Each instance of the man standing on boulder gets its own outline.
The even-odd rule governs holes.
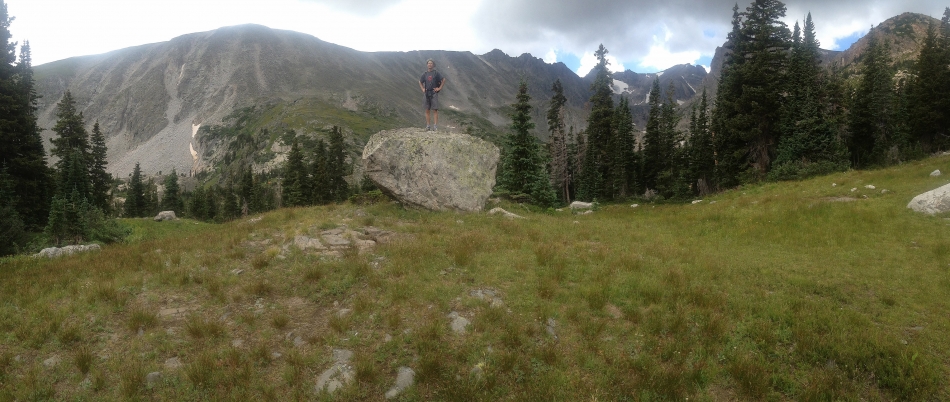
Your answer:
[[[426,131],[436,131],[438,122],[438,94],[442,89],[446,80],[439,72],[435,70],[435,62],[430,58],[427,62],[427,71],[421,77],[419,82],[421,91],[424,93],[424,107],[426,119]],[[434,116],[430,127],[430,110]]]

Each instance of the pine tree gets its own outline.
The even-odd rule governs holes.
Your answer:
[[[25,241],[25,226],[17,211],[17,199],[15,191],[15,184],[10,176],[7,172],[6,166],[0,166],[0,256],[16,253]]]
[[[309,204],[310,193],[308,183],[309,179],[304,161],[303,155],[296,137],[295,137],[292,143],[291,149],[284,167],[282,189],[283,193],[282,195],[283,205],[286,207],[304,206]]]
[[[6,164],[14,189],[20,200],[16,208],[28,229],[36,230],[44,227],[49,211],[49,205],[53,190],[52,172],[46,164],[46,156],[37,122],[37,98],[33,75],[30,42],[25,42],[21,47],[20,58],[13,71],[12,82],[0,83],[0,103],[8,104],[9,108],[3,106],[5,117],[0,117],[0,161]],[[7,21],[5,4],[2,4],[0,19]],[[9,71],[4,67],[4,73]]]
[[[341,129],[335,125],[330,134],[327,166],[328,186],[329,201],[334,202],[340,202],[344,201],[348,198],[349,187],[345,179],[347,173],[346,162],[346,154],[344,140]]]
[[[213,222],[219,220],[219,216],[218,199],[217,195],[219,188],[215,186],[212,186],[205,189],[204,196],[204,200],[205,204],[204,209],[205,220]]]
[[[697,111],[694,107],[690,125],[689,152],[690,181],[694,185],[694,195],[704,196],[713,192],[712,183],[715,166],[714,151],[712,139],[709,127],[708,106],[707,94],[704,88]]]
[[[184,214],[183,202],[181,196],[181,189],[178,182],[178,175],[175,169],[173,168],[172,172],[166,176],[163,183],[164,187],[164,192],[161,204],[161,209],[173,211],[180,215]]]
[[[328,159],[326,143],[322,139],[318,139],[312,153],[311,160],[311,204],[318,205],[324,204],[330,201],[328,168],[327,163]]]
[[[257,212],[252,209],[252,202],[254,191],[254,183],[252,170],[249,168],[245,168],[241,176],[239,195],[242,213],[245,217],[247,214]]]
[[[513,112],[510,117],[512,121],[511,126],[512,134],[508,137],[506,150],[502,164],[502,173],[499,179],[499,185],[514,195],[523,194],[529,196],[532,203],[543,206],[553,206],[556,201],[557,197],[544,170],[545,164],[541,157],[537,140],[529,133],[535,126],[530,117],[531,109],[530,98],[526,81],[522,80],[519,85],[516,101],[512,106]]]
[[[156,185],[153,178],[149,178],[144,184],[144,194],[143,211],[141,216],[145,217],[154,216],[159,212],[160,204]]]
[[[663,170],[659,171],[657,179],[657,190],[664,198],[683,198],[689,196],[688,172],[686,168],[688,162],[682,144],[684,140],[682,133],[677,128],[679,121],[674,87],[672,80],[668,87],[665,100],[660,110],[660,138],[661,154],[664,160],[663,165]]]
[[[57,170],[62,170],[61,166],[67,154],[75,150],[80,152],[83,156],[83,163],[87,163],[90,150],[89,137],[84,127],[83,118],[76,108],[75,101],[69,91],[66,91],[62,99],[57,105],[57,122],[53,129],[59,136],[51,140],[53,147],[51,151],[52,155],[61,159],[56,163]]]
[[[585,153],[581,184],[576,198],[590,201],[596,198],[609,198],[611,187],[607,184],[612,184],[610,173],[611,164],[609,147],[612,141],[614,107],[611,88],[612,80],[610,73],[607,67],[609,63],[606,59],[607,49],[601,44],[595,54],[598,59],[598,64],[595,68],[596,72],[596,77],[591,87],[592,95],[590,99],[591,111],[588,117],[587,136],[587,149]]]
[[[642,175],[643,185],[645,189],[656,190],[661,173],[667,169],[667,164],[669,160],[665,152],[666,148],[663,139],[663,133],[661,128],[662,122],[662,107],[660,95],[659,81],[657,77],[653,83],[651,91],[648,98],[649,112],[646,128],[643,141],[643,171]]]
[[[223,192],[221,195],[223,198],[223,205],[221,213],[223,220],[229,221],[241,216],[241,209],[237,202],[237,197],[234,192],[233,186],[229,183],[228,187]]]
[[[796,21],[791,56],[788,63],[786,100],[783,106],[781,126],[782,136],[777,148],[774,167],[769,176],[774,179],[792,179],[846,169],[848,165],[846,154],[837,137],[834,121],[826,115],[827,109],[826,81],[820,67],[820,49],[814,30],[814,25],[810,13],[806,17],[804,29],[800,30]]]
[[[950,94],[947,90],[948,73],[947,66],[950,61],[947,56],[947,49],[943,48],[936,26],[930,25],[927,31],[914,67],[914,77],[909,85],[907,96],[908,121],[911,136],[920,143],[925,153],[946,149],[948,133],[948,118],[947,104],[944,99],[945,95]]]
[[[96,121],[93,127],[91,138],[91,160],[89,165],[91,184],[91,198],[92,204],[104,212],[109,211],[111,205],[109,192],[111,188],[112,180],[112,176],[106,171],[107,163],[107,148],[105,143],[105,139],[100,129],[98,121]]]
[[[850,111],[849,144],[853,167],[862,168],[875,164],[883,163],[891,138],[893,126],[892,118],[894,98],[889,47],[886,43],[881,43],[876,36],[871,36],[862,63],[862,74],[855,93],[853,105]]]
[[[629,100],[622,96],[614,114],[614,138],[612,174],[613,180],[613,194],[618,197],[627,198],[635,193],[637,166],[635,148],[634,126]]]
[[[548,130],[550,134],[550,143],[549,154],[551,159],[550,168],[550,175],[551,181],[561,201],[565,203],[571,203],[570,187],[571,181],[568,157],[568,144],[564,119],[565,107],[567,99],[564,95],[561,82],[558,78],[552,85],[553,94],[547,114]]]
[[[719,158],[717,178],[721,187],[732,187],[743,181],[752,181],[763,177],[771,165],[780,135],[779,121],[783,96],[788,50],[791,44],[790,33],[787,27],[781,20],[785,15],[785,4],[776,0],[755,0],[744,13],[738,13],[738,7],[734,7],[733,28],[727,44],[727,55],[720,80],[713,125]]]
[[[188,211],[189,215],[192,219],[201,220],[203,221],[208,219],[207,207],[207,203],[205,195],[205,191],[203,187],[199,186],[191,193],[191,197],[188,201]]]
[[[124,207],[124,216],[132,218],[146,216],[145,183],[143,182],[142,173],[138,161],[134,168],[128,185],[127,194]]]

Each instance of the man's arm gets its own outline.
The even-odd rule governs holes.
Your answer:
[[[446,81],[446,80],[447,79],[443,78],[440,83],[438,87],[433,90],[436,92],[440,92]]]
[[[423,85],[423,82],[420,80],[419,84],[420,88],[423,93],[425,92],[425,89]]]

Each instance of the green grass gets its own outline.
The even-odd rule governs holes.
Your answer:
[[[127,220],[134,234],[128,243],[108,246],[100,252],[51,261],[21,257],[0,259],[0,400],[215,400],[320,399],[313,389],[319,375],[333,364],[332,349],[353,350],[354,381],[331,400],[378,400],[393,385],[398,367],[409,366],[417,373],[416,382],[399,400],[711,400],[950,400],[950,221],[911,212],[905,206],[913,196],[949,182],[928,176],[933,169],[949,170],[950,157],[938,157],[886,170],[847,172],[798,182],[768,183],[719,194],[695,205],[605,205],[592,215],[519,212],[525,221],[481,214],[428,213],[386,204],[333,206],[275,211],[254,224],[245,220],[219,225],[182,221]],[[398,233],[396,240],[361,255],[348,250],[339,257],[324,257],[281,248],[299,234],[312,235],[336,227],[360,228],[365,222]],[[452,332],[447,315],[454,310],[472,322],[463,336]],[[494,289],[502,305],[471,296],[475,289]],[[163,380],[146,388],[144,375],[161,370]],[[172,356],[183,362],[177,370],[163,367]],[[54,355],[60,363],[44,365]]]

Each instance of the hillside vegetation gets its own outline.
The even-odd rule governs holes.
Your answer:
[[[415,370],[415,383],[396,400],[945,400],[950,398],[950,350],[950,247],[946,219],[913,213],[904,206],[915,195],[948,183],[928,175],[934,169],[948,170],[949,155],[882,170],[845,172],[804,181],[747,186],[692,204],[605,205],[590,215],[533,212],[511,203],[502,206],[527,218],[512,221],[496,215],[414,212],[389,203],[286,209],[221,225],[186,221],[124,220],[135,229],[125,244],[107,246],[100,252],[51,261],[19,256],[0,261],[0,400],[278,400],[299,399],[378,400],[395,382],[397,366]],[[293,238],[345,226],[351,230],[372,226],[394,232],[392,240],[361,253],[349,248],[336,257],[299,251]],[[333,349],[352,350],[353,382],[331,395],[314,391],[318,376],[333,364]],[[472,322],[463,335],[450,329],[452,311]]]

